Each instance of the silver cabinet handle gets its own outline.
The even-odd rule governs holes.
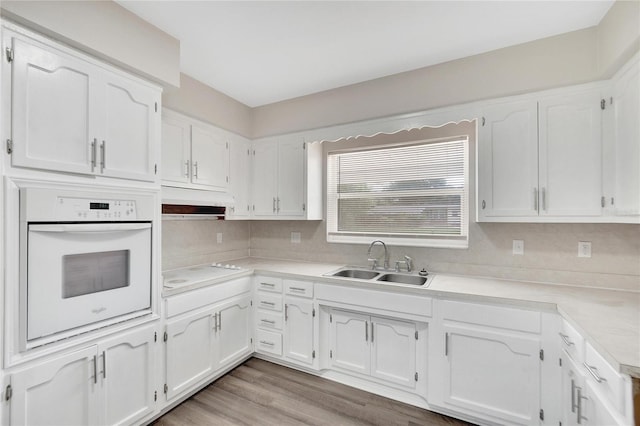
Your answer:
[[[597,368],[589,365],[585,362],[583,364],[587,370],[596,381],[596,382],[600,383],[608,381],[605,379],[607,378],[600,377],[598,373],[597,372]]]
[[[106,156],[105,158],[106,152],[106,141],[103,140],[100,146],[101,156],[101,160],[100,167],[101,165],[100,173],[103,173],[106,166]]]
[[[277,198],[273,197],[273,211],[275,214],[276,210],[276,199]]]
[[[277,201],[277,211],[279,214],[280,210],[280,199],[278,196]]]
[[[577,422],[578,424],[582,424],[582,420],[588,420],[588,418],[584,417],[582,414],[582,400],[587,398],[582,395],[582,390],[580,387],[576,387],[577,393],[577,416],[576,414]]]
[[[102,352],[103,366],[103,378],[106,379],[106,352],[104,351]]]
[[[264,345],[273,346],[275,346],[275,343],[267,341],[261,340],[260,343]]]
[[[274,302],[260,301],[261,304],[271,306],[275,306],[275,303]]]
[[[575,380],[571,379],[571,410],[574,414],[576,411],[577,406],[576,399],[576,391],[577,387],[575,384]]]
[[[370,340],[368,338],[368,323],[369,322],[365,321],[365,339],[366,341]]]
[[[196,160],[193,164],[194,169],[193,176],[194,178],[198,179],[198,163]]]
[[[217,313],[214,313],[214,322],[213,331],[216,332],[218,327],[218,320]]]
[[[285,321],[289,320],[288,319],[288,304],[285,304],[285,308],[284,312],[285,316]]]
[[[533,189],[534,195],[534,209],[537,213],[538,209],[538,189],[536,188]]]
[[[561,333],[559,333],[560,336],[566,346],[571,346],[575,343],[570,340],[568,335]]]
[[[304,288],[296,287],[290,287],[289,290],[299,292],[305,292],[306,290]]]
[[[261,319],[261,322],[263,323],[272,324],[270,325],[275,325],[275,321],[271,320]]]
[[[190,163],[190,161],[188,160],[186,161],[185,162],[185,177],[189,177]]]
[[[94,384],[97,384],[98,377],[97,374],[97,355],[94,355],[93,358],[93,372]]]
[[[96,160],[97,152],[96,148],[97,140],[95,137],[91,143],[91,169],[92,173],[95,169],[96,165]]]
[[[374,323],[372,320],[371,325],[371,343],[375,342],[374,341]]]
[[[546,194],[546,188],[543,187],[542,190],[542,207],[543,211],[547,211]]]
[[[606,204],[606,200],[605,196],[602,196],[601,199],[601,207],[604,208]]]
[[[445,333],[445,356],[448,356],[449,348],[449,332]]]
[[[274,288],[276,284],[270,283],[261,282],[260,285],[265,286],[272,288]]]
[[[222,323],[221,312],[218,312],[218,330],[221,331],[222,325]]]

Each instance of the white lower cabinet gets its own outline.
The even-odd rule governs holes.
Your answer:
[[[541,410],[541,362],[540,312],[458,302],[440,301],[440,316],[431,346],[429,377],[429,401],[432,405],[494,423],[521,424],[525,425],[540,424]]]
[[[287,359],[310,366],[314,364],[315,359],[314,324],[315,310],[313,301],[300,298],[287,296],[285,299],[285,319],[284,342],[284,355]]]
[[[165,350],[166,380],[165,385],[166,399],[170,400],[196,387],[199,383],[213,377],[215,373],[241,360],[253,351],[252,339],[251,294],[247,293],[217,304],[168,320],[166,324],[166,346]]]
[[[329,338],[330,345],[329,352],[329,364],[331,369],[354,373],[381,380],[385,384],[399,385],[408,388],[415,388],[420,374],[417,370],[416,355],[416,342],[418,338],[418,323],[393,319],[337,309],[331,309],[330,315]]]
[[[146,326],[80,350],[52,358],[11,374],[10,380],[13,393],[10,404],[10,422],[14,425],[85,425],[90,424],[103,425],[139,423],[154,412],[155,376],[155,326]]]

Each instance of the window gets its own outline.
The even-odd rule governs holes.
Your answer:
[[[417,141],[409,144],[330,152],[327,155],[327,242],[369,243],[374,239],[383,238],[385,242],[398,245],[466,248],[468,244],[468,137],[459,137],[454,139]]]

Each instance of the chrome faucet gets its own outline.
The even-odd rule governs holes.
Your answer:
[[[386,271],[389,267],[389,259],[387,247],[385,243],[383,241],[379,240],[374,240],[370,245],[367,252],[368,262],[373,262],[372,267],[375,270],[377,267],[377,263],[378,259],[376,258],[371,258],[371,251],[373,247],[376,243],[380,243],[383,246],[384,250],[384,261],[383,266]]]
[[[413,268],[413,259],[405,254],[404,259],[405,260],[400,260],[395,262],[395,268],[396,272],[400,272],[401,268],[401,264],[404,264],[408,273],[412,272]]]

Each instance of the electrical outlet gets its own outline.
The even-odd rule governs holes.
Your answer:
[[[217,243],[220,244],[222,243],[223,239],[223,233],[217,233],[216,238],[217,236]]]
[[[586,258],[590,258],[591,256],[591,242],[584,242],[582,241],[578,243],[578,257]]]
[[[512,245],[512,254],[515,255],[523,255],[524,253],[524,241],[522,240],[513,240]]]
[[[299,232],[291,232],[291,243],[294,243],[299,244],[301,241],[301,233]]]

